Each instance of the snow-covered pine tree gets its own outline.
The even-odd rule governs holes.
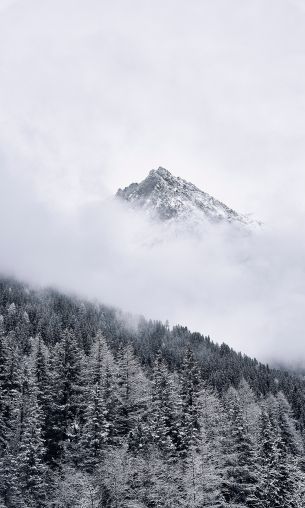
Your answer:
[[[17,477],[17,469],[16,452],[18,445],[18,429],[20,414],[21,380],[21,370],[20,366],[21,360],[19,351],[15,344],[15,338],[14,333],[10,333],[9,336],[4,336],[4,331],[1,325],[0,336],[0,495],[9,506],[17,504],[19,495]]]
[[[224,504],[224,499],[221,490],[221,477],[219,469],[216,468],[217,460],[214,455],[215,451],[212,444],[208,440],[206,434],[201,428],[201,442],[191,446],[186,457],[182,475],[184,488],[186,493],[186,506],[200,508],[204,507],[215,508],[223,508]]]
[[[108,442],[109,432],[109,424],[107,418],[107,411],[102,391],[102,388],[100,384],[96,384],[90,391],[87,402],[84,419],[84,424],[81,431],[81,436],[79,450],[79,460],[81,464],[87,471],[92,473],[101,460],[102,451]]]
[[[38,404],[43,416],[42,421],[42,435],[45,440],[47,440],[47,434],[49,418],[50,407],[49,376],[49,371],[47,355],[47,349],[40,334],[36,339],[36,346],[33,351],[33,372],[36,383],[37,399]]]
[[[0,460],[6,452],[9,444],[10,410],[10,403],[8,390],[9,364],[9,350],[8,343],[7,339],[0,328]]]
[[[277,440],[277,429],[274,428],[274,422],[272,422],[268,408],[264,404],[260,418],[260,427],[259,450],[258,464],[259,480],[257,488],[257,497],[259,500],[258,504],[259,508],[273,508],[273,503],[274,501],[278,507],[278,494],[276,486],[277,480],[277,463],[278,459]]]
[[[281,391],[276,395],[277,409],[277,419],[279,432],[278,449],[278,471],[279,475],[278,482],[280,493],[286,503],[291,503],[286,506],[295,507],[299,501],[298,488],[302,483],[304,479],[301,469],[301,463],[304,452],[304,447],[302,439],[297,430],[290,405]]]
[[[65,330],[60,341],[55,346],[50,357],[49,382],[49,392],[48,396],[50,405],[48,418],[47,433],[48,458],[51,463],[56,464],[63,455],[64,451],[67,447],[66,441],[71,442],[80,436],[75,437],[75,425],[80,415],[84,411],[81,383],[81,371],[82,357],[75,338],[71,331]]]
[[[42,428],[43,415],[37,399],[37,387],[31,372],[26,366],[24,370],[22,396],[22,418],[20,422],[19,444],[17,458],[18,485],[23,498],[27,507],[39,508],[46,506],[46,466],[44,462],[45,448],[41,430]]]
[[[195,445],[199,441],[200,431],[200,390],[201,386],[200,377],[200,372],[192,351],[191,348],[187,348],[184,358],[180,375],[180,390],[181,404],[179,442],[178,448],[182,458],[186,456],[189,448]]]
[[[149,413],[149,426],[152,443],[156,445],[163,454],[171,456],[176,454],[176,446],[179,441],[180,427],[179,419],[181,402],[178,398],[178,386],[176,386],[160,353],[158,353],[153,366],[152,379],[152,396]]]
[[[260,420],[260,430],[259,453],[258,461],[259,467],[259,475],[258,496],[261,508],[279,508],[283,506],[290,508],[296,508],[296,494],[297,490],[295,480],[297,474],[299,483],[302,474],[298,475],[295,460],[290,452],[296,445],[296,443],[293,426],[289,418],[289,405],[280,395],[278,400],[273,396],[269,396],[263,404],[262,414]]]
[[[297,458],[302,456],[304,453],[304,444],[302,438],[300,434],[296,428],[296,423],[292,411],[291,406],[282,392],[279,392],[276,397],[277,405],[277,409],[278,423],[280,431],[281,437],[283,441],[288,453]]]
[[[99,331],[96,335],[92,344],[88,360],[87,370],[88,376],[88,382],[91,386],[95,386],[96,384],[103,383],[103,379],[105,375],[106,368],[109,368],[114,374],[115,370],[115,361],[112,353],[103,334]]]
[[[136,427],[140,415],[146,410],[148,401],[149,391],[148,381],[145,376],[132,347],[128,345],[119,349],[116,363],[117,367],[116,372],[116,387],[117,405],[116,424],[117,433],[121,436],[127,436]]]
[[[243,417],[248,431],[255,436],[258,434],[259,417],[260,413],[260,407],[258,403],[255,395],[248,382],[243,378],[239,384],[238,389],[238,396]]]
[[[225,398],[225,404],[229,419],[227,430],[227,434],[223,442],[224,468],[221,490],[227,506],[242,507],[246,506],[251,508],[257,505],[256,493],[257,477],[255,462],[255,447],[252,437],[248,431],[246,423],[243,416],[237,391],[233,388],[229,388]]]

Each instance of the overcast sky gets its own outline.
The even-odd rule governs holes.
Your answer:
[[[285,272],[286,284],[280,290],[282,297],[279,313],[286,307],[285,322],[276,326],[278,316],[275,308],[266,330],[271,337],[268,353],[276,348],[276,337],[287,327],[282,343],[292,325],[296,326],[294,351],[297,357],[303,339],[302,296],[305,283],[303,264],[303,243],[305,203],[305,0],[39,0],[0,0],[0,184],[2,237],[5,247],[0,255],[1,265],[25,276],[28,272],[35,280],[59,282],[62,272],[48,257],[49,272],[44,264],[45,252],[37,248],[39,237],[45,242],[46,223],[51,235],[49,251],[60,241],[65,243],[67,252],[78,244],[72,233],[84,204],[102,200],[130,182],[143,179],[149,170],[160,165],[195,184],[241,212],[251,212],[265,223],[272,236],[266,242],[269,258],[267,265],[272,266],[272,259],[277,260],[278,271],[269,276],[273,282]],[[245,332],[262,317],[257,310],[259,295],[264,294],[264,312],[268,315],[268,305],[278,293],[275,286],[267,288],[257,283],[248,290],[256,299],[247,298],[246,309],[239,305],[243,297],[238,295],[231,334],[237,337],[235,345],[255,354],[255,331],[245,340]],[[163,305],[155,308],[153,299],[142,309],[142,295],[134,293],[132,308],[156,315],[178,319],[183,309],[182,300],[174,311]],[[204,329],[197,310],[202,308],[202,301],[192,294],[188,302],[197,300],[182,319]],[[88,258],[83,253],[84,273],[80,274],[81,260],[75,266],[74,279],[87,279]],[[109,290],[109,299],[103,291],[100,296],[123,306],[129,300],[119,299]],[[218,329],[214,324],[214,334],[224,334],[229,320]],[[79,287],[75,282],[75,290],[90,292],[90,285]],[[223,311],[223,304],[213,317],[215,323]],[[263,257],[261,244],[257,249],[260,263]],[[249,277],[254,280],[258,272],[253,271]],[[259,278],[266,279],[266,273],[260,272]]]

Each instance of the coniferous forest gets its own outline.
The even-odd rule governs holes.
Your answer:
[[[297,508],[305,507],[305,465],[304,461],[305,389],[302,376],[271,368],[234,351],[224,344],[215,344],[207,337],[179,326],[170,329],[168,325],[142,318],[137,320],[114,309],[62,294],[54,290],[37,290],[8,277],[0,280],[0,506],[12,508],[50,507],[57,508],[155,508],[202,507]]]

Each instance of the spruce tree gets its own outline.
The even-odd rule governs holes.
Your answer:
[[[84,411],[81,385],[81,354],[77,345],[76,339],[71,331],[65,330],[59,343],[57,343],[50,357],[50,373],[49,378],[48,397],[50,405],[47,432],[48,460],[55,465],[63,455],[65,450],[69,444],[80,437],[74,432],[78,425],[78,419]]]
[[[180,431],[180,426],[178,417],[180,404],[175,396],[175,386],[167,367],[162,358],[160,352],[156,358],[154,363],[152,377],[152,396],[149,413],[149,425],[152,442],[166,455],[171,455],[176,453],[176,445]]]
[[[88,382],[91,386],[95,386],[96,384],[103,383],[103,379],[105,374],[106,369],[109,368],[114,374],[115,368],[115,361],[112,353],[103,334],[99,331],[96,336],[92,345],[89,356],[88,361],[87,369],[88,375]]]
[[[255,464],[255,450],[253,440],[247,429],[247,426],[242,413],[237,392],[231,388],[228,392],[225,402],[229,418],[226,437],[224,441],[224,476],[222,482],[222,493],[227,505],[255,507],[257,502],[256,497],[256,490],[257,478]]]
[[[37,399],[38,404],[43,416],[42,425],[42,435],[45,440],[47,439],[48,430],[51,406],[50,393],[50,376],[48,362],[46,354],[46,348],[40,334],[39,334],[36,340],[36,346],[33,352],[34,360],[33,371],[36,383]]]
[[[102,392],[101,385],[97,384],[92,388],[87,403],[87,407],[85,413],[85,422],[82,429],[79,451],[81,465],[88,471],[92,473],[101,460],[101,455],[104,448],[108,442],[109,436],[109,424],[107,420],[107,411]]]
[[[118,434],[122,436],[127,436],[133,430],[137,423],[140,416],[147,406],[148,392],[148,382],[137,359],[131,346],[128,345],[119,349],[117,357],[116,382],[117,409],[116,414],[116,421],[115,423]]]
[[[259,470],[259,482],[257,488],[257,497],[259,500],[258,506],[261,508],[271,508],[274,506],[278,506],[280,501],[278,497],[277,484],[277,467],[278,459],[277,440],[276,429],[273,427],[269,411],[264,407],[260,417],[260,429],[259,452]]]
[[[180,392],[181,401],[180,418],[180,435],[179,450],[182,457],[185,457],[190,447],[194,445],[199,441],[200,431],[200,390],[201,386],[199,369],[194,357],[192,350],[189,347],[186,351],[180,375],[180,383],[181,387]]]
[[[258,487],[258,495],[260,502],[259,507],[278,508],[284,506],[288,508],[294,508],[296,505],[296,493],[297,487],[295,483],[296,473],[295,462],[289,450],[292,445],[292,436],[289,430],[290,423],[284,410],[283,399],[279,407],[278,401],[273,396],[269,396],[263,406],[260,424],[260,436],[259,461],[258,459],[260,481]]]
[[[17,455],[18,473],[18,482],[20,490],[27,506],[40,508],[46,505],[46,468],[44,460],[45,454],[45,448],[41,430],[42,428],[43,415],[37,400],[37,388],[34,380],[28,368],[25,368],[24,374],[22,398],[22,419],[20,423],[20,441]]]
[[[19,496],[17,476],[17,469],[16,452],[18,445],[18,430],[20,414],[21,381],[20,358],[17,348],[13,345],[12,337],[5,337],[1,329],[0,342],[0,495],[8,506],[12,506],[18,502]]]
[[[7,386],[9,371],[9,354],[7,340],[4,335],[0,333],[0,458],[4,455],[8,447],[9,419],[9,412],[10,414],[9,406],[10,402],[9,399],[8,386]]]

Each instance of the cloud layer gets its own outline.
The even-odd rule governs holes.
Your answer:
[[[301,363],[305,356],[304,333],[305,278],[304,263],[305,254],[304,225],[302,221],[278,230],[265,228],[249,235],[232,230],[232,226],[204,225],[198,236],[152,223],[148,219],[110,200],[81,208],[76,215],[45,208],[42,203],[34,199],[26,181],[17,181],[8,176],[3,178],[0,192],[1,270],[41,285],[56,285],[61,288],[120,307],[125,310],[151,318],[169,320],[171,324],[180,323],[212,336],[215,341],[225,341],[237,349],[263,360]]]
[[[253,355],[287,361],[305,358],[303,309],[305,289],[304,263],[305,109],[305,15],[303,0],[231,0],[190,0],[154,0],[85,0],[0,0],[0,216],[1,236],[0,269],[41,284],[55,284],[147,316],[186,324]],[[205,234],[201,240],[175,236],[112,204],[102,205],[103,199],[130,182],[142,179],[150,169],[160,165],[194,183],[242,213],[252,212],[267,225],[262,232],[250,237],[231,236],[223,229]]]

